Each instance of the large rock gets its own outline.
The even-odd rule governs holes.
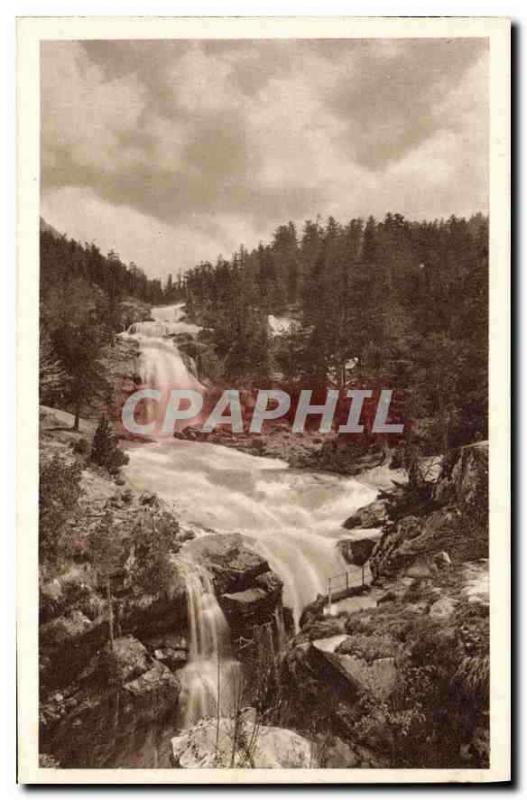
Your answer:
[[[390,655],[372,659],[370,662],[350,651],[354,643],[350,641],[351,647],[346,647],[348,636],[336,636],[329,639],[313,641],[311,647],[313,651],[311,658],[315,664],[319,664],[321,658],[330,668],[330,675],[333,671],[348,682],[354,694],[367,692],[377,699],[384,700],[390,695],[396,685],[397,673],[394,657]]]
[[[242,536],[238,534],[221,535],[216,534],[198,538],[186,545],[186,552],[197,562],[208,571],[211,576],[215,593],[229,625],[233,639],[242,638],[252,640],[254,627],[269,624],[276,625],[276,613],[282,614],[282,580],[270,570],[268,562],[258,554],[246,547]]]
[[[378,540],[370,537],[365,537],[360,539],[342,539],[338,541],[337,546],[345,561],[350,564],[357,566],[363,566],[370,557],[372,552]]]
[[[171,740],[173,766],[189,769],[218,767],[223,768],[307,768],[317,765],[312,763],[313,747],[309,740],[288,729],[258,724],[253,713],[244,712],[240,715],[236,739],[234,742],[234,720],[221,718],[218,731],[216,719],[204,719],[192,728]]]
[[[124,684],[136,678],[147,670],[149,661],[147,651],[144,645],[132,636],[125,636],[115,640],[111,650],[113,679],[120,684]]]
[[[451,451],[443,460],[440,475],[432,491],[431,500],[421,516],[412,515],[404,517],[393,524],[386,525],[381,539],[373,551],[370,560],[370,568],[374,581],[384,578],[392,578],[415,567],[430,574],[442,566],[439,562],[440,554],[443,561],[460,562],[485,558],[488,554],[488,443],[478,443]]]
[[[226,593],[220,596],[219,601],[229,624],[237,629],[248,628],[268,622],[272,617],[281,600],[282,582],[273,572],[269,571],[255,577],[255,585],[240,592]]]
[[[242,536],[238,534],[215,534],[201,537],[189,543],[185,548],[194,560],[206,568],[211,575],[216,594],[222,594],[243,591],[253,586],[257,576],[269,571],[269,565],[265,559],[245,546]]]
[[[454,504],[463,509],[483,510],[486,514],[488,499],[488,442],[479,442],[459,448],[448,453],[443,460],[441,472],[433,492],[433,498],[436,503],[444,505],[449,504]]]
[[[109,637],[108,616],[106,610],[92,621],[77,608],[68,613],[40,626],[41,683],[47,689],[66,686],[77,678],[90,660],[104,647]],[[144,635],[151,635],[155,632],[176,631],[185,630],[187,623],[187,600],[183,586],[170,597],[164,593],[126,598],[114,602],[114,626],[117,634],[131,634],[142,639]]]
[[[85,669],[80,683],[50,697],[41,706],[40,744],[42,751],[52,754],[64,768],[118,766],[134,766],[134,755],[162,721],[175,715],[181,689],[179,679],[167,666],[149,657],[143,645],[131,637],[123,637],[115,641],[113,652],[108,648]]]
[[[347,518],[342,526],[347,529],[361,528],[368,529],[380,527],[387,519],[386,499],[378,499],[360,508],[351,516]]]
[[[124,709],[125,713],[130,712],[135,713],[137,709],[141,708],[141,716],[142,720],[154,718],[158,714],[166,714],[167,710],[177,704],[181,687],[178,678],[163,664],[156,661],[151,667],[133,680],[126,683],[123,688],[126,700]]]

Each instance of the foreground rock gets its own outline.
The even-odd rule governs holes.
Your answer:
[[[357,566],[362,566],[367,562],[376,546],[379,536],[365,536],[360,538],[346,538],[338,541],[337,546],[345,561],[349,564]]]
[[[106,647],[101,656],[95,656],[75,683],[49,697],[41,706],[40,723],[40,747],[43,753],[49,753],[64,767],[134,766],[134,750],[145,736],[147,727],[155,728],[169,716],[173,716],[178,704],[181,686],[178,678],[167,666],[149,656],[146,648],[137,640],[130,636],[115,639],[113,648]]]
[[[203,768],[306,768],[317,766],[313,762],[314,748],[309,740],[290,730],[272,726],[262,725],[256,722],[254,712],[248,710],[241,713],[235,734],[234,720],[222,718],[218,725],[216,719],[205,719],[189,730],[171,740],[172,758],[175,767],[188,769]]]
[[[305,609],[300,620],[301,631],[292,639],[281,661],[280,675],[269,715],[271,721],[309,734],[311,727],[327,738],[328,764],[342,758],[339,765],[407,767],[487,767],[489,762],[489,657],[487,448],[484,443],[452,451],[443,460],[437,481],[396,490],[398,495],[388,506],[391,515],[376,543],[356,532],[338,545],[345,556],[356,563],[370,555],[369,563],[374,581],[370,592],[377,605],[359,610],[338,607],[336,616],[330,616],[324,598],[320,597]]]
[[[437,571],[439,553],[446,553],[450,562],[460,562],[488,557],[488,443],[478,443],[452,451],[443,461],[438,481],[432,487],[429,500],[414,508],[415,513],[405,516],[384,527],[382,537],[371,556],[370,567],[374,582],[386,578],[392,578],[405,571],[415,577],[428,577]]]
[[[345,520],[343,527],[349,530],[356,528],[363,528],[367,529],[380,527],[388,518],[387,509],[387,501],[384,499],[377,499],[371,503],[358,509],[354,514]]]

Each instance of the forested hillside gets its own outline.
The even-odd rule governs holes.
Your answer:
[[[207,328],[201,337],[210,341],[218,361],[217,369],[224,380],[263,382],[275,377],[293,384],[309,386],[349,383],[384,386],[398,390],[404,398],[405,418],[414,422],[414,434],[424,437],[430,450],[442,449],[486,437],[487,399],[488,220],[480,214],[469,218],[413,222],[398,214],[387,214],[383,221],[354,219],[343,225],[330,216],[326,223],[307,221],[300,233],[291,222],[278,228],[269,244],[261,244],[249,253],[243,246],[230,261],[220,258],[215,265],[204,262],[184,275],[184,294],[188,314]],[[288,316],[293,321],[288,331],[273,340],[268,327],[268,314]],[[356,363],[350,374],[345,367]]]
[[[111,389],[105,355],[115,344],[115,334],[124,330],[135,321],[147,318],[151,304],[161,303],[174,292],[170,282],[163,288],[160,280],[150,279],[135,264],[125,265],[114,252],[104,256],[95,245],[81,244],[62,235],[41,219],[40,232],[40,388],[41,402],[69,409],[76,415],[77,422],[82,407],[98,399],[110,402]]]

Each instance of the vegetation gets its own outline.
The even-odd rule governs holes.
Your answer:
[[[168,593],[175,573],[169,556],[179,548],[175,541],[179,528],[177,521],[171,514],[154,503],[153,507],[143,509],[138,515],[131,531],[130,542],[134,557],[130,570],[131,581],[136,589],[150,594],[154,586],[156,591]]]
[[[70,409],[75,416],[74,428],[78,430],[82,408],[98,400],[108,407],[111,403],[111,387],[105,371],[102,358],[106,349],[114,345],[115,334],[123,330],[133,321],[133,300],[147,304],[171,300],[175,290],[171,282],[168,295],[158,280],[150,280],[134,263],[126,266],[114,251],[104,256],[95,245],[81,244],[44,227],[40,234],[40,398],[43,403]]]
[[[449,447],[486,437],[487,403],[487,326],[488,220],[481,215],[430,222],[410,222],[399,214],[387,214],[383,221],[354,219],[343,225],[330,217],[326,223],[307,221],[300,236],[292,222],[277,228],[270,244],[261,244],[250,253],[242,246],[229,262],[221,257],[216,264],[203,263],[185,274],[182,289],[188,313],[207,328],[201,337],[211,345],[225,380],[259,384],[272,378],[297,386],[358,385],[391,387],[402,400],[404,418],[410,425],[412,442],[423,440],[429,452],[445,451]],[[272,341],[268,335],[267,314],[290,316],[292,323],[290,331]]]
[[[39,547],[41,564],[55,564],[68,553],[70,526],[71,522],[78,512],[78,503],[81,492],[80,482],[81,474],[81,466],[77,461],[69,462],[57,455],[42,461],[40,465],[39,510]]]
[[[111,510],[106,511],[90,535],[89,544],[90,559],[99,577],[105,588],[109,638],[111,648],[113,649],[114,641],[114,621],[112,587],[112,577],[123,568],[124,557],[122,540],[116,528]]]
[[[452,625],[432,620],[428,617],[411,616],[401,617],[400,608],[396,617],[385,609],[359,620],[350,619],[347,628],[355,643],[355,628],[360,638],[370,635],[377,639],[384,637],[387,641],[395,635],[398,640],[398,681],[394,692],[385,703],[365,697],[362,701],[362,714],[353,727],[352,738],[370,745],[381,726],[383,739],[388,743],[390,760],[393,765],[412,767],[422,766],[448,767],[460,765],[460,749],[469,731],[475,731],[479,723],[483,728],[489,705],[488,632],[488,609],[460,601]],[[466,753],[468,766],[484,766],[488,756],[488,752]]]
[[[103,414],[94,435],[91,452],[91,461],[96,464],[105,468],[112,474],[116,474],[120,467],[128,463],[129,459],[126,453],[121,450],[118,445],[117,439],[113,433],[111,424]]]

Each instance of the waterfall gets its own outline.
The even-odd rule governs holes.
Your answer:
[[[209,574],[199,565],[182,557],[177,560],[178,568],[185,582],[188,610],[189,634],[189,661],[180,674],[183,690],[183,727],[190,727],[202,717],[221,715],[230,715],[233,710],[241,679],[240,664],[232,656],[229,628],[215,595]]]
[[[237,450],[203,442],[177,441],[172,437],[158,437],[154,443],[130,447],[130,463],[125,468],[128,479],[139,491],[153,491],[173,504],[179,518],[186,523],[221,534],[239,532],[265,558],[284,583],[283,603],[291,609],[297,624],[303,608],[320,594],[326,594],[328,578],[351,568],[343,560],[335,543],[345,534],[341,526],[344,519],[361,506],[375,499],[378,490],[353,478],[294,470],[281,460],[254,456]],[[181,561],[188,595],[190,635],[190,659],[183,676],[186,710],[184,724],[190,724],[204,714],[215,715],[217,710],[218,663],[221,709],[226,714],[239,676],[239,665],[232,659],[228,626],[215,598],[209,578],[196,563]],[[184,320],[182,305],[153,309],[154,322],[135,323],[127,334],[139,340],[141,378],[146,385],[163,390],[174,388],[202,388],[197,378],[190,371],[170,336],[196,329]],[[356,568],[357,584],[361,581],[360,570]],[[281,627],[276,632],[283,637],[284,633]]]
[[[182,687],[182,726],[187,729],[204,716],[230,715],[241,684],[240,664],[232,656],[229,627],[216,598],[210,577],[205,569],[182,554],[176,561],[179,572],[184,581],[187,599],[189,635],[189,656],[187,664],[180,672]],[[146,421],[163,422],[157,415],[164,414],[164,401],[172,388],[204,389],[199,381],[189,370],[176,345],[169,337],[180,333],[195,334],[200,328],[184,321],[182,304],[153,309],[154,320],[133,323],[124,336],[136,339],[140,345],[139,373],[144,385],[161,390],[161,403],[151,402],[147,404]],[[158,433],[158,441],[164,438]]]
[[[175,343],[170,337],[180,334],[195,335],[201,328],[182,319],[184,315],[182,303],[175,306],[160,307],[153,310],[154,319],[146,321],[133,323],[121,337],[135,339],[140,344],[140,352],[138,369],[142,383],[146,386],[161,390],[160,401],[147,400],[143,423],[157,421],[156,437],[162,438],[161,428],[169,395],[172,389],[192,389],[203,392],[204,387],[190,370]],[[178,430],[186,426],[180,422]]]

